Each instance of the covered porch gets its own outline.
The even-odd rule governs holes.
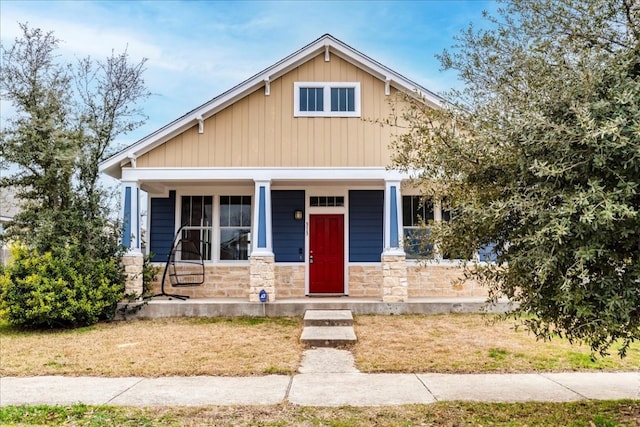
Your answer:
[[[180,293],[194,298],[244,298],[252,302],[260,302],[260,293],[267,293],[269,301],[310,296],[349,296],[375,298],[387,302],[402,302],[408,299],[405,258],[402,243],[401,175],[381,168],[302,168],[252,169],[224,168],[193,170],[163,170],[124,168],[122,177],[124,244],[129,250],[125,258],[130,279],[127,294],[141,293],[141,283],[135,283],[136,268],[144,252],[153,254],[152,262],[163,268],[168,258],[188,274],[191,269],[202,276],[199,286],[181,287]],[[172,256],[171,251],[176,239],[182,241],[191,240],[203,265],[179,265],[186,255]],[[146,243],[142,241],[140,216],[143,190],[148,194]],[[164,281],[165,287],[172,288],[178,284]],[[160,288],[160,280],[153,285]]]

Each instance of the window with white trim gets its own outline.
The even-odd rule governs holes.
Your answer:
[[[248,260],[250,255],[251,217],[251,196],[220,196],[220,249],[219,260]]]
[[[181,259],[186,260],[199,259],[208,260],[212,260],[211,245],[212,228],[213,226],[212,218],[213,196],[182,196],[181,215],[182,232],[181,241]]]
[[[294,117],[361,117],[360,82],[294,82]]]
[[[407,259],[415,259],[433,256],[433,246],[428,242],[428,238],[430,231],[429,224],[434,221],[434,205],[431,199],[426,199],[420,196],[403,196],[403,219],[404,249]]]

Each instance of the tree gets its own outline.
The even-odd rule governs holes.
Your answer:
[[[97,244],[109,213],[104,201],[107,196],[104,189],[99,182],[99,163],[108,157],[113,142],[118,135],[125,134],[135,129],[144,123],[145,118],[141,110],[135,105],[136,101],[146,98],[149,94],[142,78],[146,58],[136,64],[130,64],[127,52],[119,54],[114,53],[104,61],[93,62],[89,57],[79,61],[74,77],[78,96],[77,109],[83,142],[77,164],[78,192],[80,197],[76,199],[76,210],[81,213],[85,222],[92,226],[86,228],[83,240],[86,244],[86,250],[92,253],[101,250]]]
[[[8,125],[1,135],[0,158],[18,168],[18,172],[2,178],[0,185],[13,187],[22,202],[22,210],[8,226],[8,235],[45,251],[55,246],[70,242],[81,245],[84,251],[92,253],[103,249],[109,208],[99,177],[98,164],[110,154],[111,145],[117,135],[131,131],[142,124],[146,118],[135,104],[149,95],[142,78],[146,59],[131,65],[126,51],[121,54],[112,53],[105,61],[95,61],[88,57],[78,61],[77,65],[59,63],[55,53],[60,41],[50,32],[29,28],[27,24],[20,24],[24,35],[9,48],[2,50],[3,65],[0,72],[2,96],[12,102],[17,111],[17,117],[7,121]],[[113,251],[111,243],[108,248]]]
[[[69,105],[71,101],[69,68],[55,63],[54,51],[60,42],[50,33],[43,33],[40,29],[31,30],[23,24],[24,38],[17,40],[11,48],[2,52],[3,63],[0,75],[2,96],[11,101],[18,111],[17,117],[8,120],[7,128],[0,135],[0,156],[5,161],[18,166],[18,172],[12,176],[4,176],[0,185],[15,188],[23,207],[8,227],[9,235],[45,248],[62,243],[56,238],[69,235],[70,229],[67,212],[72,204],[72,178],[79,144],[76,130],[73,125]]]
[[[149,95],[142,78],[146,59],[132,65],[126,52],[112,55],[102,62],[86,58],[74,65],[60,62],[55,53],[60,43],[53,34],[21,24],[23,36],[7,49],[2,48],[2,67],[0,71],[0,94],[14,104],[17,113],[0,135],[0,163],[13,165],[17,172],[0,178],[0,186],[11,187],[20,201],[20,211],[7,227],[7,237],[22,244],[14,250],[14,263],[0,275],[0,302],[14,324],[25,326],[56,326],[92,323],[113,311],[114,304],[122,297],[124,280],[119,241],[119,228],[109,215],[110,207],[105,188],[100,184],[98,166],[109,154],[115,137],[139,127],[146,118],[135,104]]]
[[[621,340],[620,355],[624,355],[630,343],[640,338],[640,3],[633,0],[506,0],[495,17],[487,14],[489,29],[476,30],[473,26],[462,32],[453,48],[439,56],[445,69],[457,70],[465,88],[448,94],[451,104],[441,110],[430,109],[408,97],[410,108],[402,115],[408,128],[396,141],[395,167],[415,173],[417,183],[430,194],[447,195],[455,219],[435,229],[431,236],[443,252],[470,253],[482,247],[492,247],[495,264],[468,264],[471,276],[489,286],[490,300],[505,296],[520,304],[514,314],[525,314],[525,323],[540,339],[557,335],[588,343],[594,352],[606,353],[616,340]]]

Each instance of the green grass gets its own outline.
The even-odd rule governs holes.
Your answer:
[[[582,426],[587,427],[640,426],[640,401],[620,401],[586,401],[563,403],[495,403],[441,402],[429,405],[409,405],[393,407],[350,407],[326,408],[303,407],[285,404],[271,406],[197,407],[177,407],[143,408],[78,405],[64,406],[11,406],[0,408],[0,424],[4,426],[31,425],[64,426],[68,425],[97,427],[108,426],[257,426],[327,426],[342,427],[375,426],[457,426],[461,425],[508,426]]]

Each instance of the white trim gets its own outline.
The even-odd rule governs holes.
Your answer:
[[[327,182],[334,181],[401,180],[410,179],[410,174],[381,167],[348,168],[344,167],[333,168],[329,167],[275,168],[229,167],[211,168],[207,167],[194,168],[122,168],[122,181],[159,181],[166,184],[184,181],[201,181],[205,182],[224,181],[246,181],[262,180],[321,181]]]
[[[360,82],[294,82],[294,89],[293,93],[294,97],[294,117],[361,117],[361,86]],[[300,111],[300,88],[323,88],[323,111]],[[331,111],[331,88],[350,88],[354,89],[354,111]]]
[[[132,180],[128,181],[123,181],[121,189],[121,201],[120,216],[124,227],[125,215],[126,193],[126,189],[130,188],[130,216],[129,220],[130,234],[130,240],[128,250],[129,253],[136,252],[141,252],[140,235],[140,211],[139,207],[140,199],[140,187],[137,180]]]
[[[392,85],[400,90],[413,94],[419,99],[435,107],[442,107],[445,103],[444,99],[356,50],[330,35],[326,34],[313,42],[245,81],[140,140],[100,163],[99,170],[115,178],[120,178],[121,168],[127,164],[129,156],[139,156],[148,152],[175,136],[185,131],[197,123],[197,117],[202,116],[205,120],[250,93],[265,85],[264,79],[274,80],[309,60],[320,54],[332,53],[383,81],[390,79]]]
[[[403,244],[403,219],[402,204],[401,181],[396,179],[389,179],[385,181],[384,208],[384,240],[383,255],[404,255]],[[394,226],[391,222],[391,202],[390,197],[391,191],[391,187],[395,187],[396,191],[396,210],[397,222],[395,226],[397,229],[398,243],[398,247],[391,247],[391,227]]]
[[[260,180],[256,179],[255,182],[253,206],[252,231],[251,241],[252,248],[251,255],[266,256],[273,256],[272,241],[272,223],[271,200],[271,180],[267,179]],[[264,186],[265,192],[265,247],[263,248],[258,247],[259,233],[260,195],[260,188]]]

